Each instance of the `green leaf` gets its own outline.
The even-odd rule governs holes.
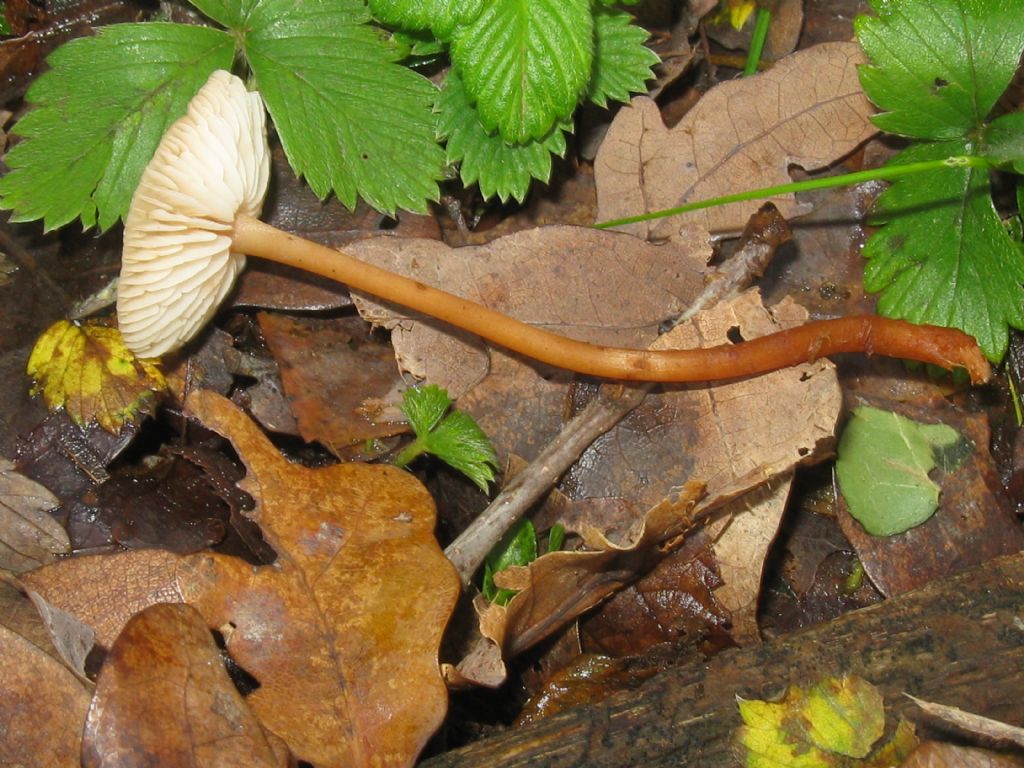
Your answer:
[[[487,132],[498,131],[507,142],[516,143],[542,139],[559,123],[569,119],[590,80],[594,49],[594,22],[589,0],[490,0],[473,22],[455,31],[451,51],[452,61],[462,78],[467,92],[476,104],[480,121]]]
[[[1024,13],[1019,0],[871,0],[878,17],[862,16],[856,19],[856,36],[872,63],[860,69],[861,84],[871,100],[885,111],[873,120],[883,130],[917,138],[944,139],[962,137],[979,128],[1015,74],[1024,48]]]
[[[449,40],[456,26],[470,23],[480,12],[483,6],[483,0],[368,0],[369,9],[377,19],[386,24],[407,30],[431,30],[440,40]]]
[[[747,768],[816,768],[850,765],[849,758],[860,759],[869,755],[872,745],[884,734],[885,718],[883,697],[873,685],[853,674],[840,678],[826,678],[807,689],[791,685],[780,702],[739,699],[738,708],[745,725],[738,730],[739,742],[744,749]]]
[[[230,68],[234,53],[234,40],[222,31],[202,27],[163,23],[113,25],[100,28],[96,36],[77,39],[58,48],[48,59],[49,69],[32,85],[25,98],[35,106],[12,130],[24,139],[7,153],[5,160],[10,170],[0,181],[0,206],[14,211],[12,221],[42,220],[47,231],[80,217],[85,227],[109,228],[126,212],[143,170],[168,126],[185,112],[187,104],[216,68]]]
[[[598,7],[594,11],[595,29],[595,56],[592,75],[587,94],[589,99],[600,106],[606,106],[608,99],[627,103],[631,93],[644,92],[646,81],[654,77],[651,67],[659,62],[658,56],[644,44],[649,33],[632,23],[631,17],[624,12]]]
[[[994,120],[983,129],[982,138],[982,155],[998,166],[1008,166],[1018,174],[1024,174],[1024,111],[1004,115]]]
[[[393,462],[402,468],[423,453],[432,454],[468,477],[485,492],[494,477],[494,471],[497,466],[497,457],[492,444],[472,417],[460,410],[446,414],[452,403],[446,390],[434,385],[406,389],[401,409],[417,437]]]
[[[929,476],[940,457],[946,471],[951,470],[969,447],[959,432],[945,424],[922,424],[894,413],[870,407],[859,407],[854,410],[850,421],[844,430],[839,443],[836,470],[840,488],[851,515],[873,536],[888,536],[901,533],[927,521],[937,510],[940,488]]]
[[[570,124],[558,125],[543,141],[533,141],[523,144],[509,144],[496,134],[488,134],[480,123],[476,111],[467,96],[458,73],[452,70],[448,75],[438,100],[438,132],[442,138],[447,138],[446,149],[448,163],[460,165],[460,175],[465,186],[477,183],[484,199],[497,195],[504,202],[511,196],[522,202],[526,197],[532,178],[545,182],[550,178],[551,154],[564,155],[566,144],[563,131],[571,128]]]
[[[516,594],[515,590],[498,588],[494,583],[493,575],[513,566],[525,566],[537,559],[538,555],[536,531],[534,525],[528,518],[507,533],[485,560],[485,568],[481,591],[487,600],[504,606]]]
[[[429,434],[427,441],[428,451],[466,476],[485,492],[494,478],[494,471],[497,466],[497,457],[490,441],[470,415],[462,411],[453,411]]]
[[[223,11],[227,6],[204,0],[195,4],[214,18],[224,18],[238,30],[246,57],[292,167],[321,199],[333,191],[347,207],[354,207],[358,195],[378,210],[392,214],[397,208],[425,212],[427,201],[438,198],[437,181],[443,178],[444,155],[434,138],[435,119],[431,109],[437,91],[428,80],[395,62],[399,52],[368,24],[369,14],[362,0],[308,0],[300,4],[285,0],[251,0],[242,4],[238,19]]]
[[[964,166],[953,167],[897,181],[878,198],[869,223],[884,226],[869,239],[862,253],[868,261],[865,272],[865,289],[881,293],[878,307],[882,314],[922,323],[956,327],[974,336],[985,354],[995,363],[1003,357],[1008,343],[1008,326],[1024,329],[1024,260],[1017,245],[1009,237],[992,202],[987,170]],[[974,146],[965,142],[941,142],[911,147],[890,160],[889,165],[910,163],[972,153]]]

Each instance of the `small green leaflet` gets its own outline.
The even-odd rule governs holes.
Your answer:
[[[168,126],[184,113],[189,100],[216,68],[230,68],[234,53],[233,38],[221,31],[202,27],[160,23],[110,25],[99,29],[95,36],[76,39],[62,46],[47,58],[50,69],[32,84],[25,99],[36,106],[11,131],[24,139],[7,153],[5,160],[10,170],[0,181],[0,207],[14,210],[12,221],[42,220],[48,231],[80,217],[85,227],[109,228],[125,213],[143,170]]]
[[[401,452],[393,463],[403,468],[419,455],[426,453],[432,454],[464,474],[486,493],[498,463],[492,444],[472,417],[461,411],[450,411],[451,400],[446,390],[435,385],[426,385],[405,390],[401,408],[416,436],[413,442]]]
[[[488,134],[480,123],[475,109],[469,101],[457,72],[453,70],[448,74],[437,102],[439,136],[447,139],[446,145],[447,159],[450,164],[460,164],[460,174],[464,185],[477,183],[484,199],[497,195],[503,202],[512,196],[520,202],[524,200],[532,179],[546,182],[550,176],[552,154],[564,155],[566,144],[563,131],[571,128],[569,124],[558,125],[543,141],[533,141],[523,144],[509,144],[497,134]]]
[[[594,7],[595,29],[595,56],[591,80],[588,87],[586,98],[604,108],[609,100],[628,102],[631,93],[643,91],[646,81],[654,76],[650,68],[659,62],[658,56],[644,44],[648,36],[646,31],[632,23],[628,13],[601,7]]]
[[[462,78],[467,92],[476,104],[480,120],[487,132],[498,131],[507,142],[522,143],[543,138],[559,123],[569,119],[590,82],[594,52],[594,20],[589,0],[489,0],[480,14],[469,24],[454,30],[451,52],[452,61]]]
[[[870,0],[878,16],[859,16],[856,21],[857,39],[872,63],[860,69],[861,84],[873,102],[885,111],[873,120],[884,131],[917,138],[940,139],[963,137],[980,126],[1014,76],[1024,48],[1024,11],[1019,0]]]
[[[525,566],[537,559],[538,555],[537,539],[534,524],[527,518],[510,531],[504,537],[485,560],[485,567],[481,589],[482,593],[487,600],[505,606],[517,592],[509,589],[499,589],[494,582],[494,575],[512,566]]]
[[[866,94],[885,111],[873,119],[880,128],[931,142],[914,145],[892,159],[890,165],[976,153],[1020,171],[1024,168],[1024,121],[1017,115],[1006,115],[986,125],[986,117],[1012,79],[1024,50],[1024,17],[1018,0],[872,0],[878,17],[858,17],[856,24],[858,39],[872,61],[859,72]],[[1024,328],[1024,253],[1003,227],[992,201],[988,173],[963,166],[897,181],[878,200],[870,223],[884,226],[870,238],[863,252],[867,260],[865,288],[880,293],[879,310],[884,314],[924,323],[955,326],[976,337],[986,357],[997,363],[1007,351],[1008,327]]]
[[[902,533],[927,521],[937,510],[940,488],[928,475],[938,465],[950,472],[970,448],[969,443],[953,428],[943,424],[923,424],[888,411],[864,406],[855,409],[840,439],[836,469],[839,486],[850,513],[873,536],[889,536]]]

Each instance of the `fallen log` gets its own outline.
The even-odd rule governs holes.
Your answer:
[[[889,726],[901,715],[920,721],[925,718],[904,693],[954,706],[1019,726],[1024,724],[1024,553],[1020,552],[831,621],[758,646],[726,651],[707,662],[683,664],[658,674],[636,690],[615,695],[599,703],[568,710],[536,724],[516,729],[422,761],[421,768],[548,767],[586,766],[590,768],[739,765],[733,735],[741,723],[735,698],[774,698],[790,684],[808,685],[823,677],[854,673],[877,685],[885,696]]]

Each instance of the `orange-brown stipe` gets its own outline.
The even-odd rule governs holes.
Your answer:
[[[285,233],[253,218],[243,216],[236,220],[232,250],[282,263],[344,283],[351,288],[441,320],[526,357],[583,374],[617,380],[671,382],[702,382],[757,375],[837,353],[857,352],[903,358],[937,365],[947,369],[964,368],[976,384],[989,380],[990,367],[973,338],[956,329],[916,325],[904,321],[865,315],[813,322],[735,345],[729,344],[701,349],[651,351],[605,347],[575,340],[527,324],[479,304],[347,256],[343,253]]]

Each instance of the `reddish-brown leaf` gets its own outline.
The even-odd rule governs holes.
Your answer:
[[[82,765],[88,768],[127,768],[131,766],[165,765],[180,768],[228,768],[284,766],[288,764],[287,750],[277,737],[265,733],[230,679],[206,623],[198,612],[186,605],[165,603],[152,606],[131,619],[117,638],[99,676],[97,690],[88,713],[82,747]]]

